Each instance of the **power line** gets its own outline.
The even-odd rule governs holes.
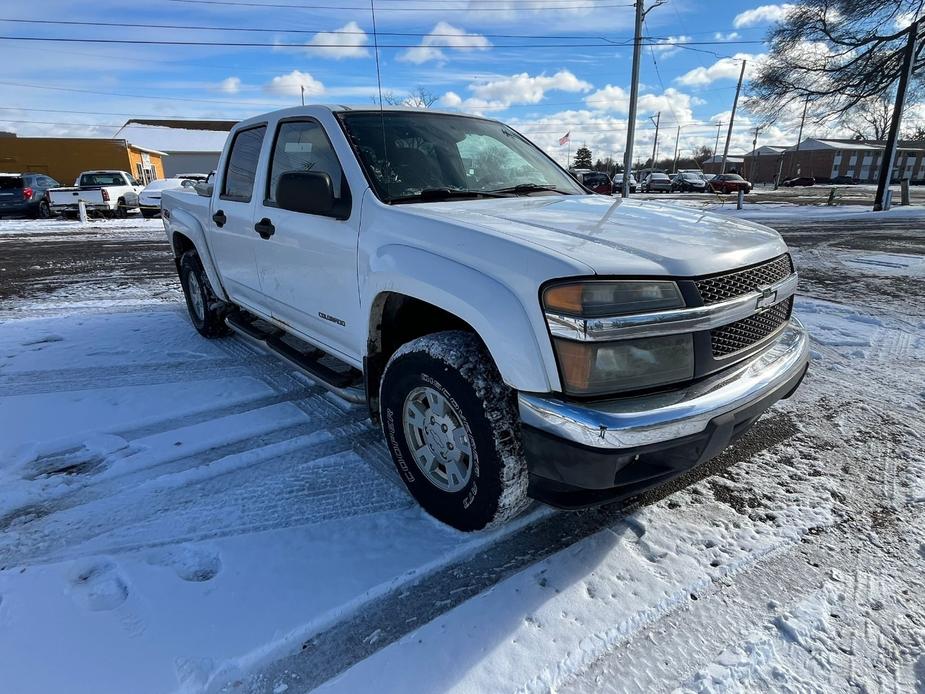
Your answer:
[[[171,24],[158,24],[64,20],[22,19],[0,18],[0,22],[49,25],[160,29],[213,31],[306,34],[352,35],[365,36],[370,33],[362,29],[356,30],[343,30],[275,28],[262,28]],[[543,40],[565,40],[569,39],[586,40],[589,36],[561,35],[512,34],[489,34],[480,32],[476,35],[487,38],[517,38]],[[461,34],[455,33],[425,32],[401,32],[377,31],[378,36],[425,37],[446,37],[459,38]],[[612,40],[629,41],[631,37],[617,37],[591,36],[602,41]]]
[[[607,4],[550,6],[545,4],[521,5],[510,7],[441,7],[425,6],[401,7],[379,7],[380,11],[398,12],[449,11],[460,11],[469,13],[490,11],[497,12],[511,12],[515,10],[537,11],[587,9],[598,9],[632,7],[633,3],[605,3]],[[212,5],[271,8],[308,9],[339,10],[351,10],[366,11],[367,7],[359,6],[265,3],[225,0],[166,0],[170,2],[205,5]]]
[[[238,48],[294,48],[304,50],[308,48],[369,48],[366,43],[345,44],[339,43],[318,43],[306,44],[302,43],[260,42],[217,42],[170,40],[122,39],[20,36],[0,36],[0,40],[63,43],[92,43],[107,44],[192,46]],[[614,42],[599,43],[571,43],[555,44],[551,43],[533,44],[506,44],[478,47],[482,49],[535,48],[541,49],[586,47],[607,48],[629,45]],[[380,44],[380,48],[418,48],[422,44]],[[692,43],[681,43],[663,42],[649,43],[643,42],[644,46],[688,46]],[[742,43],[764,43],[760,41],[739,42]],[[454,48],[440,45],[434,47],[445,48]],[[717,42],[705,42],[706,46]]]

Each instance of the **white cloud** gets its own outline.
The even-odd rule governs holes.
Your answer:
[[[486,50],[492,46],[491,42],[483,36],[479,34],[468,33],[464,30],[453,26],[446,22],[440,20],[433,28],[431,32],[422,38],[421,45],[407,49],[398,56],[399,61],[421,64],[431,61],[438,61],[445,62],[447,57],[442,48],[450,48],[460,51],[467,51]]]
[[[743,12],[739,14],[734,18],[733,25],[736,29],[754,26],[761,24],[774,23],[783,20],[789,12],[798,6],[790,3],[783,3],[781,4],[775,4],[763,5]]]
[[[740,34],[734,31],[729,33],[717,32],[714,33],[714,40],[719,41],[733,41],[739,38]]]
[[[516,104],[536,104],[542,100],[546,91],[584,92],[593,88],[591,84],[578,78],[568,70],[561,70],[550,76],[544,75],[530,76],[527,72],[479,83],[471,83],[468,88],[472,93],[471,97],[463,99],[455,92],[448,92],[441,97],[441,104],[448,107],[462,109],[475,112],[500,111]]]
[[[275,94],[288,95],[300,95],[301,91],[300,87],[304,87],[306,96],[315,96],[325,93],[325,86],[318,80],[308,73],[304,73],[298,70],[293,70],[291,73],[274,77],[265,87],[267,91]]]
[[[695,99],[689,95],[672,88],[667,88],[663,94],[645,93],[639,95],[638,108],[640,114],[662,112],[662,121],[675,125],[688,123],[694,120],[692,108],[695,103]],[[584,100],[593,111],[613,111],[619,113],[628,113],[629,93],[621,87],[608,85],[590,95]]]
[[[746,73],[746,79],[750,78],[755,72],[761,60],[765,59],[765,54],[759,54],[755,55],[742,53],[738,53],[733,58],[721,58],[709,67],[697,67],[678,77],[675,81],[688,86],[705,86],[719,80],[728,79],[737,80],[741,70],[741,60],[747,60]]]
[[[684,44],[693,41],[692,37],[683,35],[677,36],[670,36],[665,39],[660,40],[652,45],[652,50],[662,58],[666,58],[680,51],[678,44]]]
[[[219,83],[218,88],[221,91],[228,94],[235,94],[240,91],[241,83],[240,77],[231,76]]]
[[[332,32],[319,32],[306,44],[309,48],[310,53],[319,56],[337,60],[351,58],[363,58],[368,56],[369,52],[365,46],[369,40],[367,34],[354,20]]]

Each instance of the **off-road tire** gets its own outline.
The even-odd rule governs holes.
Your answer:
[[[197,252],[189,249],[181,257],[179,267],[179,275],[191,321],[198,332],[206,338],[217,338],[228,334],[229,330],[224,320],[228,310],[227,304],[216,297],[212,289]],[[197,293],[201,304],[196,299]]]
[[[502,380],[486,348],[474,334],[462,331],[445,331],[420,338],[403,345],[388,361],[381,380],[380,395],[380,414],[386,442],[400,476],[413,496],[426,511],[439,520],[462,531],[474,531],[500,524],[515,517],[528,505],[528,474],[521,441],[515,394]],[[405,429],[406,402],[422,389],[431,389],[443,397],[459,417],[470,449],[468,482],[458,491],[446,491],[430,480],[414,457]]]

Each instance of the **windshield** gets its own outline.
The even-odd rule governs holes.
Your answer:
[[[420,112],[396,112],[352,111],[338,114],[378,196],[386,202],[418,195],[423,191],[442,190],[477,193],[544,194],[580,194],[584,192],[568,175],[540,150],[509,128],[499,123],[466,116]]]
[[[653,180],[658,180],[660,181],[669,180],[669,177],[665,174],[654,173],[650,175],[650,179]]]

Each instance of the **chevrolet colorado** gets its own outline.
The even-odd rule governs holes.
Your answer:
[[[796,390],[808,367],[808,334],[791,314],[797,278],[785,244],[776,232],[760,225],[675,206],[592,195],[538,148],[500,121],[421,110],[304,106],[250,118],[232,128],[213,183],[196,187],[199,195],[164,191],[163,215],[192,324],[209,339],[233,331],[349,401],[367,404],[406,486],[427,512],[458,529],[475,530],[510,519],[534,498],[566,509],[631,497],[710,459],[741,434],[772,404]]]

